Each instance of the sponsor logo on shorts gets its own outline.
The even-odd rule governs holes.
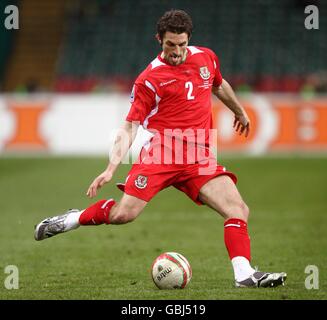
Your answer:
[[[135,186],[140,189],[144,189],[147,185],[147,181],[148,179],[147,177],[142,175],[138,175],[138,176],[135,181]]]

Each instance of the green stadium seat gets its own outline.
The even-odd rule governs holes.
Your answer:
[[[321,30],[314,32],[306,30],[303,23],[304,12],[298,8],[294,0],[275,1],[269,0],[255,2],[251,0],[209,0],[205,2],[175,0],[172,5],[169,1],[134,0],[132,7],[129,0],[114,1],[98,0],[90,7],[89,2],[80,0],[79,7],[84,14],[70,16],[66,35],[57,70],[58,78],[67,76],[81,78],[93,77],[106,78],[122,77],[128,79],[134,79],[156,55],[160,49],[154,38],[156,21],[163,12],[172,8],[182,8],[191,14],[195,26],[191,44],[211,47],[220,58],[222,72],[227,79],[242,76],[249,81],[263,79],[262,88],[274,89],[278,87],[273,79],[278,79],[284,75],[291,79],[322,70],[327,69],[325,55],[327,48],[326,21],[321,20]],[[327,2],[320,1],[320,14],[327,16]],[[293,90],[298,86],[291,81],[289,87]]]

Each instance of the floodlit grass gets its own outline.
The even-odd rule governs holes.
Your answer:
[[[163,191],[152,200],[134,223],[118,226],[81,227],[77,230],[39,242],[33,239],[33,226],[47,216],[59,214],[70,208],[83,208],[99,199],[111,197],[119,200],[121,193],[113,183],[102,189],[95,200],[89,200],[85,195],[89,183],[106,165],[106,159],[88,158],[4,158],[0,160],[0,263],[2,278],[0,285],[0,299],[150,299],[204,299],[208,300],[247,299],[327,299],[327,158],[227,158],[221,161],[230,170],[236,173],[239,179],[238,188],[251,210],[249,225],[252,247],[252,263],[264,271],[286,271],[288,275],[286,286],[270,289],[238,289],[234,287],[232,268],[223,241],[223,219],[206,206],[200,207],[191,202],[184,194],[172,188]],[[193,277],[187,289],[169,291],[159,290],[155,287],[150,276],[150,267],[153,260],[163,251],[178,251],[187,257],[193,269]],[[7,290],[3,283],[8,275],[4,271],[6,265],[16,265],[19,270],[19,290]],[[319,290],[307,290],[304,284],[308,274],[304,273],[306,265],[316,265],[319,269]],[[112,182],[123,182],[130,166],[122,166]]]

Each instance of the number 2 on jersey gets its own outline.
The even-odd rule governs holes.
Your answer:
[[[193,83],[190,81],[189,81],[185,83],[185,88],[188,89],[187,96],[187,100],[192,100],[196,98],[192,95],[193,91]]]

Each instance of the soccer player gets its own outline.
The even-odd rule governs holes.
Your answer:
[[[246,112],[239,102],[228,82],[222,78],[218,57],[213,51],[204,47],[188,46],[193,27],[191,17],[183,10],[169,10],[158,20],[156,37],[163,50],[137,78],[133,87],[131,98],[131,107],[126,119],[121,128],[121,134],[117,136],[108,166],[100,175],[96,177],[87,190],[87,195],[91,198],[95,197],[98,189],[111,180],[119,164],[126,154],[135,139],[137,129],[140,124],[152,134],[151,138],[144,146],[137,161],[132,167],[124,184],[118,184],[124,193],[119,203],[112,199],[100,200],[84,210],[70,209],[65,214],[45,219],[35,227],[35,239],[40,240],[75,229],[82,225],[123,224],[133,221],[142,211],[150,200],[161,190],[169,186],[173,186],[183,192],[199,205],[204,204],[220,214],[224,220],[224,240],[234,270],[235,286],[240,287],[272,287],[284,284],[286,273],[270,273],[255,270],[251,265],[250,242],[247,227],[249,209],[236,188],[236,176],[217,163],[210,149],[210,129],[212,128],[211,93],[220,99],[235,115],[234,126],[236,132],[247,137],[250,130],[250,122]]]

